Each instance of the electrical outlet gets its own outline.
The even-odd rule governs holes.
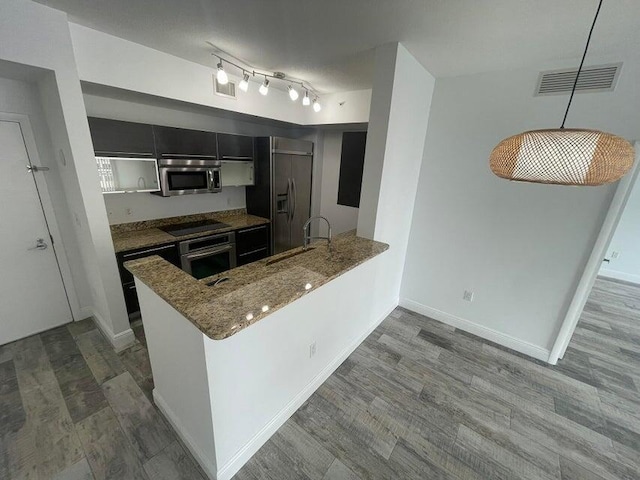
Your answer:
[[[309,357],[312,358],[316,353],[316,342],[314,342],[310,344],[309,349]]]
[[[474,294],[473,292],[469,290],[465,290],[463,294],[463,300],[470,302],[474,301],[473,300]]]
[[[616,251],[613,251],[611,254],[610,258],[612,259],[616,259],[619,258],[620,252]]]
[[[130,208],[126,208],[126,210],[125,211],[127,216],[131,216],[132,214],[132,209]]]

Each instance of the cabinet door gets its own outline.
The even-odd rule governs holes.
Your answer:
[[[155,157],[153,130],[151,125],[91,117],[88,118],[90,130],[95,152],[97,156],[119,156],[123,157],[132,156],[142,156]]]
[[[180,262],[178,249],[176,243],[149,247],[130,251],[120,252],[117,256],[119,269],[122,282],[124,284],[133,282],[133,276],[123,265],[125,262],[154,255],[160,256],[174,265],[179,266]]]
[[[269,229],[269,225],[262,225],[248,228],[236,231],[236,241],[237,263],[238,266],[253,262],[269,256],[270,248]]]
[[[253,137],[229,134],[218,134],[218,151],[221,160],[253,160],[254,156],[254,146]]]
[[[155,136],[156,146],[158,155],[166,158],[170,157],[177,158],[199,158],[218,159],[216,133],[212,132],[201,131],[159,126],[153,126]]]
[[[139,307],[136,289],[133,276],[129,271],[125,269],[123,264],[128,261],[137,259],[153,255],[158,255],[176,266],[180,266],[180,261],[178,249],[176,244],[169,244],[128,251],[117,253],[117,259],[126,306],[128,315],[139,311]]]

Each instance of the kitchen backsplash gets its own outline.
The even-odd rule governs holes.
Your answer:
[[[168,218],[172,217],[228,210],[241,209],[246,207],[245,187],[224,187],[220,193],[191,195],[168,197],[161,197],[147,193],[115,194],[104,194],[104,198],[110,225]]]

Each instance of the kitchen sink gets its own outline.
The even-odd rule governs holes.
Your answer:
[[[315,249],[317,247],[310,247],[305,250],[300,250],[296,251],[286,254],[284,254],[275,259],[269,260],[266,263],[267,266],[295,257],[299,255],[307,253]]]

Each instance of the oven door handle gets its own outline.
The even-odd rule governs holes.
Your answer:
[[[226,245],[221,247],[213,249],[208,249],[207,251],[203,252],[184,254],[183,257],[189,260],[193,260],[204,257],[210,256],[229,251],[233,250],[234,246],[232,245]]]

